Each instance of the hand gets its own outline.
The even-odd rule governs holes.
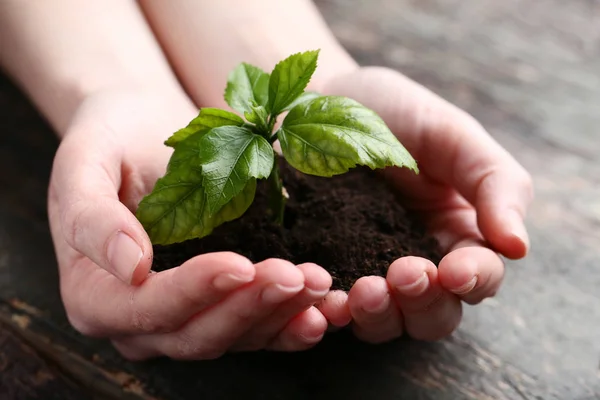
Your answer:
[[[60,289],[70,322],[78,331],[90,336],[110,338],[123,355],[133,360],[162,355],[180,359],[204,359],[217,357],[225,352],[264,349],[291,351],[309,348],[321,339],[328,323],[313,305],[324,297],[331,285],[331,277],[321,268],[313,264],[295,266],[283,260],[268,260],[254,265],[240,254],[216,253],[200,255],[175,268],[151,274],[152,247],[147,235],[131,211],[164,172],[171,151],[162,143],[169,135],[193,118],[197,111],[186,98],[153,93],[136,92],[100,92],[83,102],[67,132],[56,155],[49,192],[49,213],[51,230],[60,269]]]
[[[497,144],[473,118],[397,72],[372,66],[335,79],[322,88],[324,93],[351,97],[380,114],[388,125],[419,163],[419,176],[405,169],[388,169],[385,174],[404,196],[406,206],[421,214],[446,254],[437,267],[428,260],[416,257],[401,258],[391,265],[386,278],[370,276],[359,279],[348,293],[334,291],[319,308],[333,325],[342,326],[351,322],[356,336],[370,342],[384,342],[406,333],[416,339],[433,340],[445,337],[456,329],[462,317],[462,301],[472,305],[496,294],[503,278],[504,266],[497,252],[513,260],[526,256],[529,244],[523,220],[533,195],[531,177],[506,151]]]

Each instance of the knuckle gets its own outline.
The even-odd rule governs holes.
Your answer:
[[[243,307],[238,308],[231,316],[234,326],[252,326],[256,321],[261,316],[263,312],[260,306],[256,304],[252,305],[250,304]]]
[[[180,333],[176,339],[175,348],[173,352],[170,356],[176,359],[183,360],[212,360],[220,358],[225,354],[226,350],[222,347],[207,341],[201,344],[192,336],[186,333]]]
[[[137,310],[134,310],[132,318],[132,326],[135,331],[139,331],[147,333],[154,332],[159,328],[154,322],[155,321],[150,313]]]
[[[159,314],[148,311],[148,307],[138,301],[136,296],[137,292],[137,288],[132,288],[129,297],[129,304],[132,310],[131,315],[131,326],[134,331],[145,333],[158,333],[156,332],[167,333],[173,331],[176,327],[174,323],[170,319],[162,318]]]
[[[63,208],[63,212],[61,214],[61,222],[63,229],[63,234],[68,244],[74,248],[78,248],[79,240],[81,232],[84,228],[84,221],[87,215],[90,211],[90,205],[80,200],[79,200]]]
[[[151,313],[135,310],[133,313],[132,322],[132,326],[134,331],[146,333],[168,333],[173,331],[176,329],[176,325],[170,321],[162,321],[155,315]]]

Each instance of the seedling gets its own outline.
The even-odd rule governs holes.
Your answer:
[[[351,168],[361,165],[376,169],[391,166],[406,167],[418,173],[417,163],[376,113],[351,99],[339,96],[323,96],[305,90],[317,66],[319,50],[294,54],[277,64],[270,74],[246,63],[241,63],[229,75],[224,95],[226,103],[241,115],[217,108],[202,108],[197,116],[185,127],[174,133],[164,144],[174,149],[164,176],[157,181],[153,191],[140,202],[136,215],[155,244],[166,245],[207,236],[218,226],[243,216],[254,200],[258,179],[268,179],[270,212],[277,223],[283,223],[284,210],[288,196],[281,179],[278,164],[279,155],[274,150],[273,143],[279,139],[282,156],[292,167],[305,174],[327,177],[345,173]],[[279,129],[274,132],[278,115],[288,111]]]

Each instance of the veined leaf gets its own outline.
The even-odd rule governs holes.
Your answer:
[[[252,178],[267,178],[270,174],[273,165],[274,151],[270,143],[263,137],[254,133],[246,127],[222,126],[211,130],[202,137],[199,142],[199,157],[202,168],[202,184],[207,196],[209,212],[212,215],[239,193]]]
[[[268,91],[268,101],[267,110],[271,115],[276,116],[284,110],[303,93],[312,76],[316,69],[319,50],[315,50],[295,54],[278,63],[273,70],[270,77]]]
[[[202,138],[202,134],[194,134],[177,146],[170,161],[167,174],[158,180],[152,192],[141,201],[136,212],[137,217],[144,227],[153,244],[166,245],[206,236],[212,233],[213,229],[224,223],[241,217],[247,210],[253,201],[256,189],[256,180],[250,179],[240,192],[214,214],[209,213],[206,193],[202,186],[202,177],[198,154],[198,141]]]
[[[192,134],[188,137],[180,142],[171,156],[167,168],[168,172],[181,169],[189,169],[200,168],[199,150],[200,140],[210,129],[204,129]]]
[[[315,92],[304,92],[299,96],[291,103],[282,110],[282,112],[284,111],[288,111],[295,107],[297,105],[303,103],[308,102],[316,98],[321,96],[319,93]]]
[[[172,147],[174,147],[180,142],[184,140],[191,135],[200,131],[206,131],[212,128],[223,126],[241,126],[244,122],[242,118],[235,114],[228,111],[216,108],[202,108],[199,113],[199,115],[190,122],[186,127],[179,130],[173,134],[170,138],[165,141],[165,145]]]
[[[351,99],[337,96],[323,96],[296,106],[287,115],[278,134],[283,154],[287,161],[295,168],[307,174],[328,177],[346,172],[357,165],[364,165],[373,169],[391,166],[406,167],[418,173],[417,163],[389,129],[383,120],[373,111]]]
[[[257,67],[246,63],[240,63],[229,75],[224,97],[226,101],[231,107],[242,115],[251,112],[253,103],[259,106],[266,106],[268,97],[269,74]]]

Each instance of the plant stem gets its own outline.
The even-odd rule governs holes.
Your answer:
[[[273,133],[269,139],[268,137],[268,140],[271,145],[275,143],[274,142],[278,139],[277,132],[274,135]]]
[[[285,206],[288,198],[288,194],[284,187],[281,179],[278,161],[279,161],[279,156],[275,153],[273,168],[269,177],[269,205],[273,214],[274,221],[279,225],[283,225],[284,219]]]
[[[273,130],[277,119],[277,117],[272,115],[269,115],[267,122],[267,129],[269,133],[272,133]]]

